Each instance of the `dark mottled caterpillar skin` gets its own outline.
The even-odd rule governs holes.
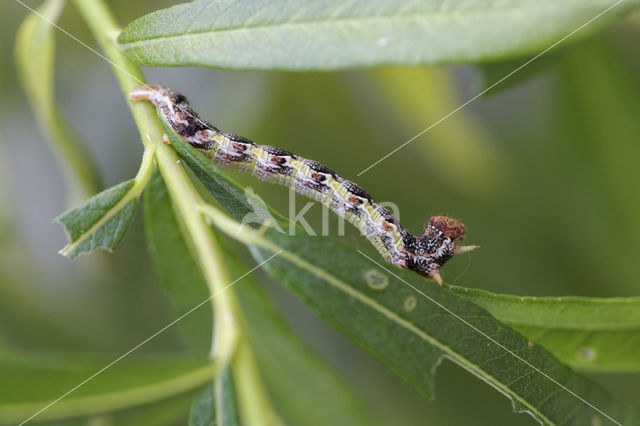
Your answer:
[[[321,202],[338,215],[347,219],[362,232],[389,263],[415,271],[443,285],[439,272],[440,267],[455,254],[473,249],[477,246],[455,246],[454,241],[463,239],[466,229],[460,222],[445,216],[436,216],[429,218],[421,235],[415,236],[408,232],[389,211],[378,205],[368,193],[355,183],[342,178],[329,168],[317,162],[303,158],[285,150],[270,146],[259,145],[244,137],[225,133],[199,117],[182,94],[172,89],[157,85],[147,85],[134,89],[130,94],[131,101],[148,100],[154,104],[162,118],[186,141],[219,166],[251,174],[262,180],[289,186],[297,192]]]

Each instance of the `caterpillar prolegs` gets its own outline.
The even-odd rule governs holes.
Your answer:
[[[363,235],[370,241],[387,262],[403,268],[407,268],[436,281],[442,286],[442,279],[439,272],[440,267],[456,254],[471,250],[478,246],[456,246],[453,242],[463,239],[466,231],[464,225],[456,220],[445,216],[434,216],[429,218],[420,236],[415,236],[401,226],[397,219],[386,209],[376,204],[372,197],[358,185],[339,176],[329,168],[317,162],[303,158],[285,150],[265,145],[259,145],[243,137],[222,132],[216,127],[200,118],[183,95],[175,90],[158,85],[146,85],[134,89],[130,94],[130,101],[148,100],[154,104],[162,118],[187,142],[220,167],[237,170],[254,176],[262,180],[288,186],[297,192],[320,202],[338,215],[345,218],[360,230]]]

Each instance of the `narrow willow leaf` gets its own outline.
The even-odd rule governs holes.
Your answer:
[[[155,170],[147,185],[143,196],[145,231],[150,255],[156,271],[156,275],[168,299],[173,306],[176,318],[184,314],[209,297],[209,291],[199,266],[191,255],[190,247],[186,244],[166,186],[160,174]],[[212,341],[212,326],[213,316],[210,304],[205,304],[185,317],[176,324],[184,336],[188,347],[192,350],[206,355],[210,352]]]
[[[483,309],[409,271],[374,263],[352,248],[328,238],[286,235],[269,229],[262,235],[282,252],[264,266],[267,271],[295,293],[329,322],[349,336],[424,395],[432,396],[435,369],[444,357],[451,360],[486,382],[509,398],[516,412],[527,412],[542,423],[556,425],[581,425],[595,422],[608,423],[614,421],[631,424],[633,413],[599,385],[576,373],[539,345],[532,343],[515,331],[499,322]],[[208,162],[194,161],[198,153],[174,134],[170,133],[174,147],[181,153],[185,151],[192,153],[181,157],[198,175],[210,175],[220,179],[224,175]],[[255,259],[262,261],[272,254],[253,247]]]
[[[615,3],[610,0],[572,0],[559,3],[552,0],[525,2],[512,0],[500,2],[427,1],[407,0],[392,2],[380,0],[360,1],[326,0],[311,2],[271,2],[252,0],[199,0],[151,13],[136,20],[124,29],[118,40],[129,59],[141,65],[162,66],[204,66],[246,69],[331,69],[382,64],[428,64],[448,62],[468,62],[500,58],[542,50],[567,35]],[[618,6],[581,31],[581,36],[611,21],[638,3],[630,1]]]
[[[96,195],[80,205],[64,213],[54,220],[62,225],[70,243],[61,250],[62,254],[72,259],[82,253],[89,253],[97,249],[104,249],[112,252],[118,247],[129,227],[134,217],[137,205],[137,196],[131,198],[130,194],[136,180],[129,180],[108,189]]]
[[[45,20],[56,21],[65,4],[65,0],[48,0],[37,10],[45,19],[30,12],[17,32],[15,52],[18,75],[43,133],[50,142],[60,169],[66,177],[67,184],[71,191],[70,199],[74,202],[86,198],[99,190],[100,184],[95,165],[84,143],[77,135],[60,112],[55,103],[53,91],[54,57],[54,26]]]
[[[456,294],[486,309],[499,320],[509,325],[530,339],[550,350],[565,363],[577,367],[597,371],[640,371],[640,302],[640,298],[635,297],[623,298],[546,297],[524,297],[491,293],[481,290],[456,287],[450,287]]]
[[[212,363],[183,356],[139,356],[131,355],[111,367],[36,416],[32,421],[55,420],[60,421],[138,407],[148,404],[164,401],[199,389],[209,381],[216,368]],[[0,424],[16,424],[25,420],[107,365],[113,359],[91,355],[80,355],[66,356],[64,361],[55,357],[35,358],[28,355],[17,356],[0,354],[0,376],[2,380],[0,391]]]
[[[189,426],[216,426],[215,411],[215,399],[214,395],[213,384],[210,384],[195,398],[191,405],[189,420]]]
[[[213,384],[209,385],[192,403],[189,420],[189,426],[238,426],[242,424],[238,414],[232,375],[230,370],[227,366],[216,378]]]
[[[537,344],[530,344],[528,340],[493,318],[488,312],[405,270],[390,272],[362,257],[355,257],[353,249],[329,240],[302,236],[290,237],[268,231],[271,240],[290,255],[280,255],[264,266],[268,271],[304,300],[324,318],[360,344],[422,393],[432,396],[434,371],[444,356],[490,384],[510,398],[516,412],[527,412],[545,424],[588,424],[595,415],[603,421],[608,420],[583,401],[589,402],[617,421],[630,421],[622,404],[616,402],[605,389],[574,372]],[[259,261],[271,254],[253,249]],[[420,289],[420,294],[406,283]],[[572,393],[580,396],[584,401],[575,397]]]

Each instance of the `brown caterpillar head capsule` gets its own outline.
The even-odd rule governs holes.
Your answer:
[[[465,237],[466,229],[464,225],[455,219],[445,216],[431,216],[428,220],[422,235],[426,237],[432,227],[438,230],[453,241],[461,240]]]

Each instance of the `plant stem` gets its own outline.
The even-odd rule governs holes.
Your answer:
[[[219,247],[202,211],[202,206],[206,205],[193,185],[172,148],[162,142],[163,129],[154,108],[147,102],[128,103],[147,151],[154,152],[157,164],[178,212],[183,219],[188,236],[193,242],[197,259],[209,287],[214,315],[214,336],[211,357],[222,366],[230,362],[238,341],[241,341],[242,350],[231,365],[235,376],[240,378],[237,384],[242,416],[246,424],[259,426],[279,424],[261,380],[251,349],[242,332],[241,318],[233,290],[228,287],[230,283]],[[138,67],[127,60],[114,41],[120,31],[114,19],[102,0],[74,0],[75,4],[94,34],[111,63],[125,96],[134,88],[145,83]]]
[[[155,110],[148,102],[128,103],[146,148],[154,151],[158,167],[167,185],[173,201],[184,221],[189,237],[194,243],[195,253],[209,287],[215,319],[213,344],[211,354],[222,366],[229,361],[233,353],[238,332],[235,318],[237,318],[234,292],[224,288],[230,282],[214,235],[196,208],[202,201],[172,148],[162,143],[163,129],[158,120]],[[123,91],[127,95],[134,88],[144,83],[143,77],[138,67],[127,60],[116,45],[115,38],[120,31],[111,14],[101,0],[76,0],[75,5],[91,29],[110,62]]]

